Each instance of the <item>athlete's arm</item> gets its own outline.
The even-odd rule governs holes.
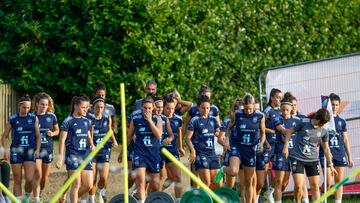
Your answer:
[[[47,135],[51,137],[58,136],[60,131],[59,129],[59,125],[58,124],[54,124],[56,125],[53,125],[54,130],[52,131],[51,132],[48,128]]]
[[[263,147],[263,145],[266,139],[265,126],[265,118],[263,117],[260,122],[260,141],[259,146],[258,148],[260,152],[264,149],[262,149]]]
[[[61,168],[61,165],[62,167],[64,160],[63,162],[64,154],[65,140],[66,140],[68,132],[64,131],[60,131],[59,144],[59,152],[58,161],[56,162],[56,166],[57,168]]]
[[[225,137],[219,134],[221,133],[219,129],[220,128],[217,128],[215,134],[215,136],[219,139],[217,141],[220,145],[225,146],[226,142],[225,144]]]
[[[7,149],[7,145],[9,137],[10,132],[12,128],[12,124],[11,126],[10,122],[7,122],[5,128],[5,129],[1,137],[1,145],[4,149],[4,159],[9,160],[9,150]]]
[[[34,126],[35,130],[36,142],[36,146],[35,157],[37,158],[40,154],[41,140],[41,136],[39,126],[39,122],[37,117],[35,117],[35,121]]]
[[[182,127],[179,127],[178,130],[178,138],[177,145],[179,152],[181,155],[182,156],[186,155],[185,154],[185,152],[183,146],[183,138]]]
[[[147,113],[151,116],[145,116],[145,119],[147,119],[150,125],[151,130],[154,135],[159,139],[160,139],[163,133],[162,130],[162,121],[161,117],[158,116],[157,123],[155,124],[152,119],[152,115],[151,113]]]
[[[190,154],[189,159],[190,163],[194,163],[195,162],[196,154],[193,144],[191,140],[194,131],[189,130],[186,132],[187,144],[189,148],[190,152]]]
[[[337,171],[335,170],[332,162],[333,158],[328,144],[328,141],[323,141],[322,139],[320,143],[323,149],[325,156],[327,160],[327,163],[331,166],[329,167],[332,175],[337,175]]]
[[[96,148],[95,147],[92,134],[90,130],[88,132],[88,137],[90,145],[90,149],[92,150]]]
[[[127,133],[128,136],[127,143],[125,144],[129,145],[129,144],[133,138],[134,137],[135,129],[133,121],[131,119],[130,124],[128,128]]]
[[[118,145],[117,141],[115,137],[115,132],[114,131],[111,133],[112,147],[117,147]],[[112,120],[110,119],[109,119],[109,123],[108,126],[109,124],[109,129],[113,129],[111,128],[112,124]]]
[[[112,115],[110,121],[111,119],[112,125],[109,126],[111,126],[111,130],[112,128],[115,135],[116,134],[118,133],[118,129],[117,131],[118,127],[116,117],[115,115]]]
[[[345,149],[347,156],[348,161],[348,165],[350,168],[353,167],[354,163],[352,159],[351,153],[349,140],[348,137],[348,132],[343,132],[342,134],[344,141]]]
[[[288,156],[288,145],[292,135],[295,131],[295,129],[293,128],[289,128],[291,129],[287,129],[285,133],[286,134],[282,134],[285,136],[284,142],[283,153],[282,151],[283,156],[287,158]]]
[[[181,106],[180,113],[183,114],[188,111],[189,111],[189,110],[192,106],[192,102],[188,101],[181,100],[181,99],[175,96],[174,99],[176,99],[179,105],[180,104]]]
[[[190,115],[189,114],[188,112],[185,118],[183,127],[183,131],[186,136],[187,133],[188,128],[187,130],[188,126],[188,125],[191,119]]]
[[[167,145],[173,141],[174,140],[174,136],[171,128],[169,119],[167,117],[166,128],[166,129],[168,136],[167,138],[163,140],[163,145]]]

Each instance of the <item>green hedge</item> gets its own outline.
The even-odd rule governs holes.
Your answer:
[[[72,96],[79,93],[93,94],[93,85],[96,80],[103,80],[107,84],[109,103],[119,103],[119,82],[126,82],[128,101],[131,107],[135,99],[144,96],[143,87],[147,79],[157,79],[160,94],[177,89],[185,99],[194,100],[201,84],[210,85],[214,92],[214,101],[227,115],[230,102],[235,96],[248,92],[257,94],[257,76],[263,68],[335,56],[360,51],[360,45],[360,6],[357,0],[342,1],[282,0],[257,0],[253,1],[239,0],[207,0],[203,1],[179,0],[162,0],[158,1],[142,0],[129,1],[105,0],[1,0],[0,5],[0,78],[24,92],[33,93],[45,90],[55,98],[61,119],[67,114],[68,105]]]

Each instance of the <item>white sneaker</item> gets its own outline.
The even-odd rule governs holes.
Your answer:
[[[98,193],[97,203],[104,203],[104,200],[101,194]]]
[[[269,188],[269,190],[268,190],[264,193],[264,197],[271,203],[274,203],[275,202],[274,199],[273,195],[274,191],[274,189],[273,188]]]

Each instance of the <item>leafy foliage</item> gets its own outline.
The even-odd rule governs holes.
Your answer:
[[[145,0],[127,1],[105,0],[35,0],[2,0],[0,4],[0,78],[22,91],[33,93],[41,91],[49,92],[54,98],[62,118],[66,115],[71,96],[80,93],[93,94],[93,84],[98,80],[103,80],[107,85],[109,103],[119,103],[119,83],[125,82],[128,99],[129,109],[136,99],[144,95],[143,90],[146,80],[154,78],[158,83],[160,94],[177,89],[185,99],[194,100],[199,87],[203,84],[209,85],[213,91],[213,100],[226,115],[232,99],[249,91],[257,96],[258,74],[265,68],[351,53],[360,50],[360,39],[359,1],[313,1],[307,0],[223,1],[217,0],[195,1],[163,0],[151,1]]]

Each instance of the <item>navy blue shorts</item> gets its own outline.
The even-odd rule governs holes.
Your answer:
[[[176,152],[170,151],[171,154],[178,160],[180,160],[180,157],[178,152]],[[167,164],[173,162],[171,160],[164,156],[163,155],[163,159],[165,162]]]
[[[93,159],[93,163],[108,163],[110,159],[111,155],[111,148],[103,148]]]
[[[341,159],[343,160],[335,159],[333,158],[332,162],[335,168],[336,167],[347,167],[348,165],[347,157],[345,156]],[[320,164],[323,169],[324,167],[324,157],[319,157],[320,161]],[[329,168],[330,167],[328,163],[327,164],[327,168]]]
[[[10,154],[10,163],[13,164],[21,164],[25,162],[30,161],[35,162],[35,150],[34,148],[20,147],[11,147]]]
[[[282,156],[282,154],[278,153],[276,154],[275,154],[273,162],[272,169],[278,171],[291,171],[290,163],[289,159]]]
[[[161,159],[160,161],[160,156],[155,156],[150,154],[146,156],[134,153],[134,155],[132,163],[132,170],[136,170],[138,168],[146,168],[147,171],[151,173],[159,173],[160,171],[160,165]]]
[[[230,157],[235,156],[239,158],[241,162],[241,165],[245,167],[255,167],[256,165],[256,149],[257,149],[256,145],[241,145],[237,146],[232,146],[230,150]]]
[[[68,154],[67,152],[66,157],[66,161],[65,159],[66,166],[66,170],[76,170],[86,158],[89,155],[87,154],[82,155],[76,154]],[[90,161],[83,170],[93,170],[92,163],[92,161]]]
[[[127,155],[128,161],[132,161],[134,156],[134,151],[132,150],[128,150]]]
[[[195,170],[204,169],[208,169],[212,170],[219,169],[220,167],[219,161],[217,156],[215,155],[208,156],[206,155],[196,155],[195,166]]]
[[[264,145],[263,148],[263,152],[261,154],[257,155],[256,160],[256,170],[265,170],[265,165],[269,163],[272,159],[273,160],[275,153],[275,146],[271,145],[271,149],[270,151],[266,151],[266,145]]]
[[[42,148],[41,147],[40,152],[39,158],[36,159],[41,159],[43,163],[48,164],[52,163],[53,159],[54,159],[53,148]]]

